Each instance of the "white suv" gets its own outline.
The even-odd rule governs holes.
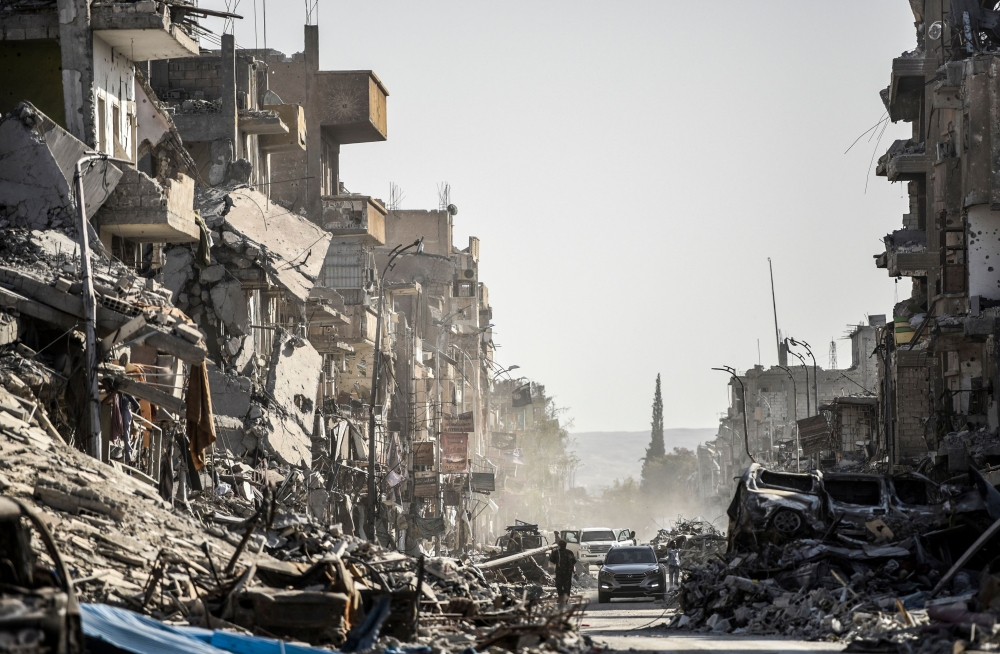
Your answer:
[[[611,549],[619,544],[613,530],[609,528],[586,528],[579,531],[579,550],[578,561],[587,564],[602,565],[606,555]]]

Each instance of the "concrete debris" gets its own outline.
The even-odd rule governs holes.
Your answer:
[[[0,229],[18,227],[36,230],[59,229],[75,234],[79,220],[74,182],[75,166],[89,148],[28,102],[23,102],[9,114],[10,118],[0,121]],[[111,195],[122,176],[121,170],[113,164],[105,161],[86,167],[83,178],[87,217],[91,218]]]
[[[76,589],[61,617],[75,618],[75,602],[83,601],[87,645],[115,633],[99,647],[144,651],[133,639],[152,629],[220,651],[238,635],[281,649],[294,640],[351,651],[423,652],[476,650],[583,651],[591,644],[575,632],[585,601],[553,597],[546,541],[535,526],[503,535],[493,533],[525,509],[550,520],[559,501],[528,501],[569,485],[568,455],[564,430],[542,385],[497,379],[488,289],[479,278],[479,238],[456,247],[452,230],[457,207],[393,213],[377,198],[349,192],[340,181],[340,145],[385,141],[387,89],[372,71],[320,71],[317,26],[308,25],[303,55],[238,49],[232,34],[222,34],[218,52],[198,49],[199,16],[234,17],[185,2],[98,2],[88,11],[60,12],[53,2],[17,1],[0,13],[0,32],[12,56],[53,46],[58,23],[61,63],[44,71],[61,70],[62,97],[46,84],[26,85],[0,124],[0,491],[41,517],[69,570],[58,581]],[[519,438],[558,442],[556,450],[526,461]],[[23,509],[0,497],[0,522]],[[74,186],[75,165],[85,156],[82,197]],[[51,651],[79,652],[84,641],[74,630],[72,644]],[[579,570],[577,587],[593,587],[589,571]],[[50,60],[43,56],[23,56],[24,67]]]

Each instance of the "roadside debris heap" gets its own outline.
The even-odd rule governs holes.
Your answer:
[[[1000,621],[1000,491],[993,485],[1000,481],[1000,469],[971,469],[957,477],[932,466],[894,476],[856,473],[776,473],[753,463],[743,475],[727,512],[730,520],[726,554],[687,566],[679,598],[682,611],[666,627],[730,633],[777,634],[800,638],[823,638],[851,642],[848,651],[953,652],[954,642],[996,642],[995,627]]]

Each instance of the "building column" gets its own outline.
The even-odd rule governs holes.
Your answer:
[[[57,0],[65,113],[67,131],[93,149],[97,147],[96,119],[94,89],[94,58],[93,39],[90,28],[90,3],[86,0]]]

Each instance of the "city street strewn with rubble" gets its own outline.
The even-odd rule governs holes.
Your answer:
[[[606,652],[949,654],[1000,652],[1000,0],[845,0],[835,3],[551,0],[545,3],[343,3],[260,0],[0,0],[0,654],[477,654],[595,654]]]

